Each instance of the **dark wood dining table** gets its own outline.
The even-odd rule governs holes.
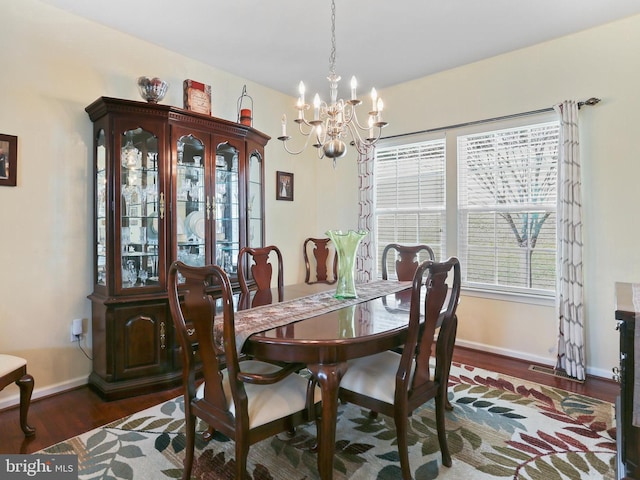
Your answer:
[[[407,332],[411,291],[409,282],[406,290],[365,301],[329,312],[307,318],[254,334],[248,337],[242,348],[243,352],[260,360],[296,363],[304,363],[315,376],[322,393],[322,414],[318,436],[318,467],[321,479],[333,479],[333,464],[338,404],[338,393],[340,381],[346,370],[348,360],[381,352],[404,344]],[[325,284],[297,284],[285,287],[283,302],[336,288]],[[278,301],[277,289],[272,296],[274,302]]]

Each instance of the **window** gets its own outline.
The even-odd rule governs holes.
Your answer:
[[[458,152],[458,252],[464,272],[463,277],[466,285],[470,286],[553,291],[555,287],[556,217],[556,173],[559,126],[557,122],[462,136],[457,138]]]
[[[433,249],[436,257],[440,258],[444,251],[445,227],[445,143],[444,138],[420,143],[377,149],[374,171],[375,185],[375,219],[377,260],[375,264],[379,266],[383,248],[389,243],[395,242],[403,244],[426,243]]]
[[[449,129],[445,131],[447,139],[429,140],[403,145],[382,145],[377,149],[374,169],[377,266],[383,248],[388,243],[426,243],[433,247],[438,259],[456,254],[461,260],[464,288],[474,290],[514,293],[546,297],[554,295],[556,278],[556,219],[557,163],[559,139],[559,122],[547,117],[519,120],[517,126],[488,123],[473,126],[473,130]],[[447,229],[446,218],[458,220]],[[458,193],[446,197],[446,188]],[[445,165],[453,166],[445,171]]]

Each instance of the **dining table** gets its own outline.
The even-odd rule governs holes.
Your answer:
[[[334,299],[335,286],[320,284],[298,284],[285,286],[281,296],[275,288],[273,294],[247,310],[236,312],[236,328],[264,319],[265,323],[240,336],[241,352],[257,359],[272,362],[304,363],[313,374],[321,391],[322,401],[317,444],[319,477],[328,480],[333,478],[333,464],[340,381],[347,369],[349,360],[378,353],[404,345],[407,334],[411,293],[411,282],[378,280],[370,283],[357,285],[358,299]],[[275,323],[271,323],[271,318],[275,318]]]

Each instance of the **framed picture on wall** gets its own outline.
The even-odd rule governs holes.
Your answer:
[[[293,201],[294,197],[294,175],[293,173],[277,171],[276,174],[276,200],[282,200]]]
[[[17,162],[17,136],[0,134],[0,186],[16,186]]]

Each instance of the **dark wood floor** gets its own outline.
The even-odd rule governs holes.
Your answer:
[[[110,422],[127,415],[175,397],[181,394],[180,388],[105,403],[100,397],[87,387],[82,387],[49,397],[35,400],[32,404],[29,414],[29,424],[37,429],[36,436],[26,440],[19,426],[19,415],[17,407],[0,411],[0,453],[32,453],[46,447]],[[592,377],[581,383],[541,373],[529,371],[530,362],[499,356],[456,346],[454,357],[456,361],[539,383],[594,397],[613,403],[619,391],[619,385],[613,381]]]

